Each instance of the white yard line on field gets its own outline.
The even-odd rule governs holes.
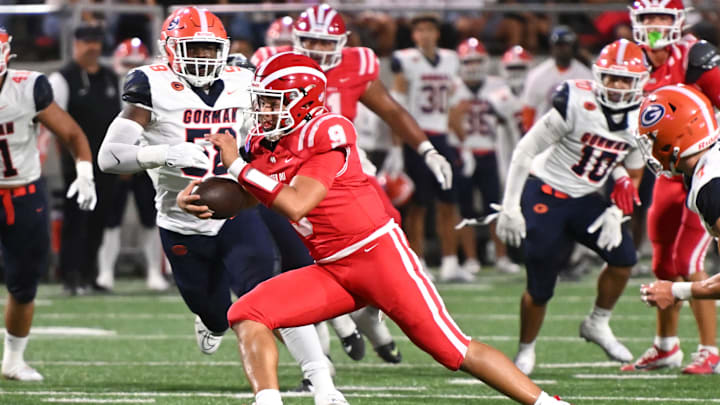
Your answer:
[[[484,382],[477,379],[469,378],[452,378],[447,380],[447,383],[453,385],[485,385]],[[548,385],[557,384],[557,380],[537,380],[533,379],[533,383],[541,385]]]
[[[135,399],[128,398],[110,399],[86,398],[81,397],[79,398],[51,398],[43,399],[42,402],[53,403],[73,403],[96,404],[106,404],[110,403],[115,404],[119,403],[126,404],[149,403],[154,403],[157,401],[151,398],[145,399],[141,398]]]
[[[630,379],[643,379],[652,380],[673,379],[677,379],[679,375],[671,374],[576,374],[572,376],[577,379],[615,379],[619,380]]]
[[[96,396],[101,397],[120,397],[124,398],[133,397],[160,398],[215,398],[250,399],[254,396],[250,393],[194,392],[74,392],[52,391],[10,391],[0,390],[0,394],[10,396],[62,396],[66,397],[79,396],[85,398]],[[346,398],[368,398],[423,399],[444,399],[494,401],[505,400],[510,401],[506,397],[499,395],[482,395],[442,393],[432,394],[426,392],[415,394],[379,393],[345,393]],[[631,402],[652,402],[665,404],[674,403],[696,403],[701,404],[720,403],[720,399],[713,398],[669,397],[639,397],[617,396],[570,396],[563,399],[574,401],[611,401],[624,404]],[[300,393],[282,392],[283,397],[310,397],[310,393]]]

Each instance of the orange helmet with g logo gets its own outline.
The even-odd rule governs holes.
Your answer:
[[[678,174],[677,167],[678,160],[695,154],[712,146],[718,139],[718,128],[712,105],[705,95],[693,87],[680,84],[660,88],[646,97],[643,102],[640,110],[637,143],[646,160],[646,164],[654,173],[667,175]]]

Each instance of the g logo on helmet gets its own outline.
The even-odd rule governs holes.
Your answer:
[[[641,125],[644,127],[650,127],[660,121],[665,114],[665,109],[663,105],[657,104],[651,104],[642,112],[641,119]]]
[[[177,16],[169,23],[167,30],[170,31],[176,29],[179,24],[180,18],[181,17]]]

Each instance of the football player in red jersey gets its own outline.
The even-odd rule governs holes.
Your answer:
[[[644,49],[652,67],[650,79],[643,90],[649,92],[666,85],[682,83],[696,85],[716,107],[720,107],[720,56],[714,46],[691,35],[681,35],[686,13],[681,0],[636,0],[630,10],[634,38]],[[648,234],[653,246],[652,269],[659,280],[678,280],[701,281],[708,277],[703,268],[703,263],[711,238],[702,225],[699,217],[685,206],[687,191],[681,176],[667,177],[661,176],[656,179],[650,208],[648,214]],[[658,311],[656,333],[653,346],[633,364],[622,367],[624,371],[649,370],[665,367],[680,367],[683,357],[677,334],[680,303],[674,306]],[[685,374],[709,374],[720,360],[716,343],[716,305],[710,301],[691,301],[691,306],[698,326],[700,344],[692,362],[682,370]]]
[[[319,64],[327,76],[327,93],[324,104],[333,112],[340,114],[353,121],[357,113],[357,103],[361,102],[385,121],[393,131],[421,155],[443,188],[449,188],[452,183],[452,169],[446,159],[437,152],[410,114],[392,98],[379,78],[379,63],[376,55],[371,49],[363,47],[345,47],[349,33],[341,16],[338,12],[326,4],[309,7],[296,19],[293,28],[293,46],[265,47],[258,49],[250,60],[257,66],[269,57],[278,53],[293,50],[307,55]],[[366,334],[380,356],[386,361],[393,363],[400,362],[400,355],[385,326],[377,321],[376,310],[354,315],[362,332]],[[340,338],[346,343],[355,336],[354,325],[346,317],[331,322]],[[385,207],[397,219],[399,215],[388,198],[384,194],[380,194]],[[369,178],[375,188],[382,193],[382,189],[374,178]],[[350,346],[344,345],[349,354]],[[351,354],[352,358],[362,357]]]
[[[385,211],[378,195],[360,166],[354,125],[343,116],[327,112],[324,106],[326,77],[315,62],[307,57],[293,53],[283,53],[270,58],[257,69],[251,90],[255,101],[257,127],[250,133],[241,159],[233,138],[227,133],[212,134],[208,138],[220,148],[223,163],[242,185],[262,203],[281,213],[290,220],[315,259],[315,264],[282,274],[261,284],[234,304],[228,313],[228,321],[238,336],[240,353],[258,405],[276,405],[282,403],[278,389],[277,369],[278,355],[271,330],[286,325],[306,325],[349,312],[369,304],[377,306],[399,325],[412,341],[449,369],[461,369],[481,379],[501,392],[524,404],[566,404],[544,393],[500,352],[465,335],[452,320],[434,286],[422,270],[420,262],[409,246],[404,233]],[[189,205],[195,199],[189,186],[177,198],[180,207],[204,219],[211,216],[206,206]]]

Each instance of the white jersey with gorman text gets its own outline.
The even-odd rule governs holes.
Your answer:
[[[217,235],[225,220],[203,220],[181,210],[176,203],[177,194],[192,180],[226,175],[226,170],[222,165],[218,150],[204,139],[205,134],[228,131],[237,137],[242,137],[245,126],[245,112],[251,105],[248,90],[254,75],[248,70],[237,67],[228,66],[219,79],[224,81],[224,88],[212,107],[206,104],[191,88],[187,83],[180,79],[165,65],[148,65],[139,68],[148,78],[150,86],[152,105],[152,119],[143,132],[143,141],[145,145],[174,145],[183,142],[194,142],[202,145],[210,157],[211,167],[201,169],[197,168],[172,168],[164,166],[148,170],[156,190],[157,223],[159,227],[183,234]]]
[[[419,125],[422,130],[429,133],[444,134],[448,133],[448,114],[450,99],[454,90],[454,81],[458,74],[459,60],[455,51],[447,49],[437,49],[437,63],[431,63],[417,47],[394,51],[393,57],[400,62],[402,72],[407,80],[408,87],[407,91],[408,101],[407,109]]]
[[[522,97],[524,105],[535,110],[534,118],[535,122],[552,107],[552,94],[557,86],[568,80],[592,80],[593,76],[591,70],[574,58],[567,69],[561,71],[555,63],[554,59],[550,58],[529,70],[526,80]]]
[[[555,143],[534,158],[531,172],[550,186],[575,198],[589,194],[596,191],[603,186],[613,168],[624,161],[626,168],[643,168],[644,162],[634,140],[633,133],[638,121],[638,108],[627,112],[627,117],[622,120],[624,114],[614,114],[615,118],[621,118],[620,122],[626,123],[622,129],[611,129],[605,114],[597,101],[592,88],[593,83],[585,80],[572,80],[567,82],[568,90],[566,117],[553,136],[557,139]]]
[[[456,93],[453,97],[453,104],[464,102],[470,102],[470,111],[465,115],[463,124],[466,135],[464,146],[470,148],[473,152],[482,154],[496,151],[501,134],[499,132],[501,125],[512,125],[513,130],[518,128],[516,118],[521,111],[517,99],[509,88],[501,78],[493,76],[488,76],[479,88],[474,91],[458,78],[456,82]]]
[[[689,209],[699,215],[703,224],[706,229],[712,236],[716,237],[720,236],[714,231],[712,223],[707,223],[698,208],[697,203],[698,194],[702,187],[711,181],[720,177],[720,143],[713,146],[701,157],[696,166],[695,172],[692,177],[687,197],[686,204]]]
[[[41,166],[38,147],[36,126],[33,120],[37,114],[34,93],[35,81],[43,74],[38,72],[8,69],[0,93],[0,187],[8,187],[24,185],[37,180],[41,175]]]

